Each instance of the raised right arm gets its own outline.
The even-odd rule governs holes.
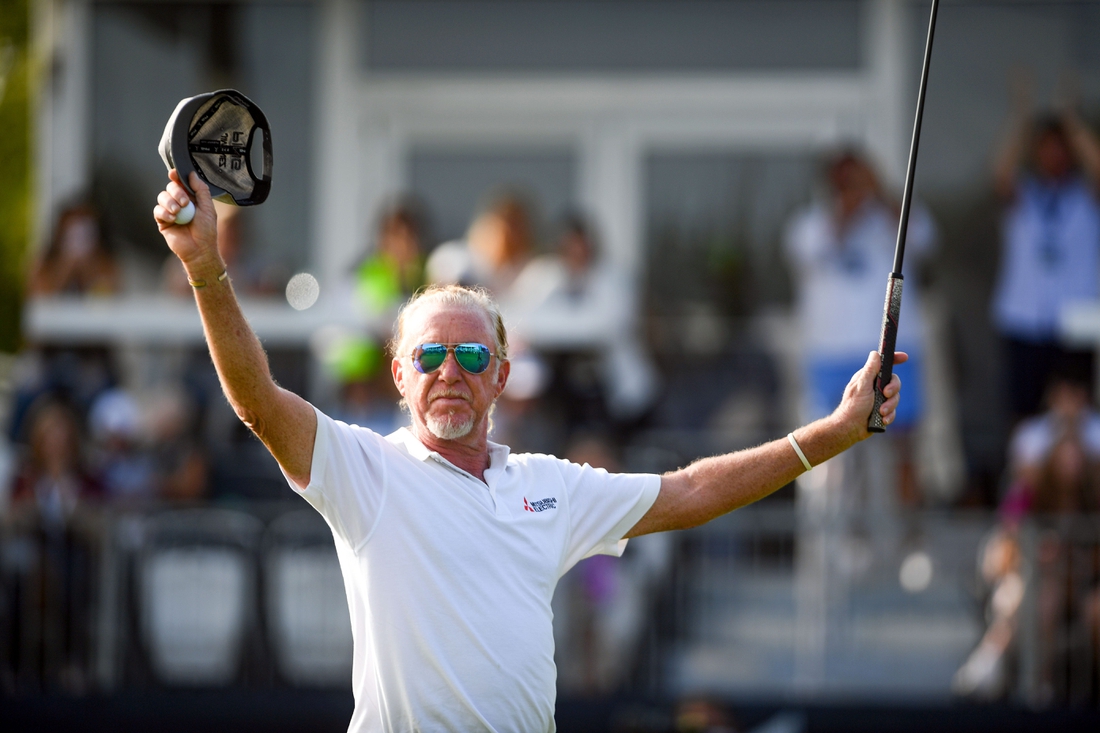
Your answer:
[[[1000,146],[995,155],[993,163],[993,181],[996,194],[1006,202],[1015,198],[1020,169],[1024,165],[1032,129],[1033,100],[1031,75],[1026,69],[1015,69],[1010,78],[1011,112],[1007,127]]]
[[[153,211],[155,220],[170,249],[179,258],[192,282],[206,284],[193,288],[206,339],[223,391],[236,414],[263,442],[288,476],[302,489],[309,484],[313,447],[317,427],[316,415],[311,405],[299,396],[278,386],[272,378],[265,352],[243,315],[229,279],[217,279],[226,269],[217,247],[216,215],[208,186],[193,172],[188,184],[195,193],[196,214],[189,225],[174,224],[175,216],[191,198],[180,182],[177,171],[169,172],[170,182],[158,197],[158,204]]]

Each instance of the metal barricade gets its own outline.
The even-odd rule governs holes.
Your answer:
[[[149,518],[137,573],[142,638],[151,668],[159,679],[169,684],[222,685],[238,680],[250,635],[258,629],[258,611],[256,601],[258,545],[263,523],[240,511],[206,508],[165,512]]]
[[[315,511],[293,502],[243,504],[232,510],[212,507],[128,506],[120,509],[81,507],[63,527],[45,527],[30,514],[0,521],[0,693],[45,692],[79,693],[149,686],[223,687],[228,685],[346,687],[351,677],[352,635],[340,568],[328,526]]]
[[[824,515],[788,503],[747,507],[686,534],[676,580],[677,622],[665,686],[674,695],[715,694],[834,700],[864,698],[927,701],[950,699],[952,675],[982,633],[974,563],[982,537],[994,521],[990,515],[928,512],[898,515],[895,529],[879,534],[858,516]]]
[[[703,527],[667,536],[676,548],[666,583],[664,570],[654,575],[665,590],[656,589],[639,668],[645,668],[645,689],[667,696],[709,694],[828,700],[868,698],[939,702],[951,696],[951,677],[983,633],[983,593],[976,570],[979,547],[996,520],[991,513],[938,512],[898,513],[888,525],[877,526],[862,515],[817,513],[778,500],[736,511]],[[82,653],[45,666],[26,649],[49,649],[43,629],[59,616],[28,604],[44,553],[30,528],[6,524],[0,544],[0,685],[44,688],[76,665],[89,688],[107,689],[148,684],[347,685],[351,633],[337,560],[326,525],[308,509],[284,504],[229,513],[105,512],[93,527],[87,593],[57,628],[87,629]],[[1029,593],[1020,614],[1018,687],[1025,698],[1037,702],[1095,702],[1098,682],[1095,615],[1100,522],[1090,519],[1055,525],[1029,525],[1022,534]],[[259,672],[239,675],[242,663]],[[200,614],[212,623],[198,629]]]
[[[266,625],[277,668],[282,677],[293,684],[308,686],[346,686],[351,679],[353,641],[345,589],[331,531],[320,515],[311,508],[287,513],[274,520],[267,529],[264,540],[264,574]]]
[[[1100,705],[1100,515],[1076,515],[1058,517],[1038,517],[1025,522],[1020,531],[1022,570],[1026,590],[1020,613],[1019,634],[1019,693],[1025,701],[1034,706]]]
[[[102,517],[98,512],[81,512],[59,521],[47,521],[34,512],[26,512],[6,519],[0,526],[0,692],[59,690],[79,694],[94,686],[94,658],[96,641],[95,608],[98,594],[97,571],[100,565]]]

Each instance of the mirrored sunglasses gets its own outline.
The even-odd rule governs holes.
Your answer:
[[[495,355],[490,350],[488,346],[478,343],[443,344],[437,343],[425,343],[416,347],[412,355],[413,364],[420,373],[429,374],[440,368],[446,359],[448,352],[453,352],[456,361],[462,369],[471,374],[480,374],[488,368],[491,357]]]

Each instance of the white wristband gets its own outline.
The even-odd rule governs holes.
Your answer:
[[[810,463],[794,437],[793,433],[789,433],[787,436],[788,440],[798,457],[801,461],[806,471],[810,471],[813,467]]]

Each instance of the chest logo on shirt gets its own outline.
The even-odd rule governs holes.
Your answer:
[[[524,500],[524,510],[530,512],[534,512],[536,513],[551,509],[556,509],[557,499],[552,497],[550,497],[529,503],[525,497]]]

